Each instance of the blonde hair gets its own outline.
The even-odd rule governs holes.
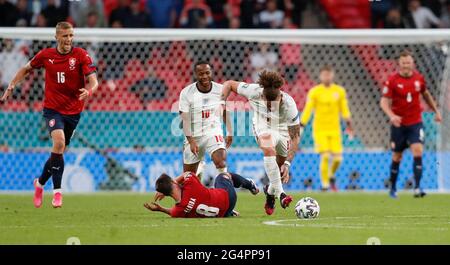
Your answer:
[[[62,22],[58,22],[56,26],[56,32],[57,34],[59,30],[62,30],[69,29],[73,28],[72,24],[68,22],[64,21]]]

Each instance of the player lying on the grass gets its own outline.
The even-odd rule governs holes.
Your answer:
[[[265,210],[268,215],[273,214],[275,206],[275,198],[279,198],[282,208],[288,207],[293,198],[285,193],[282,186],[282,182],[287,183],[289,179],[289,168],[298,148],[300,137],[300,131],[299,112],[293,98],[288,94],[280,90],[285,81],[278,72],[264,71],[259,75],[258,83],[252,84],[230,80],[225,82],[223,88],[222,99],[226,100],[231,91],[243,96],[248,99],[254,112],[253,121],[253,128],[257,142],[264,155],[264,164],[265,170],[270,181],[269,185],[264,187],[266,198]]]
[[[382,97],[380,101],[380,106],[389,118],[391,123],[391,136],[392,160],[390,172],[390,178],[391,186],[389,196],[397,199],[396,184],[403,152],[409,146],[413,156],[413,170],[415,182],[414,193],[414,197],[424,197],[426,194],[420,185],[422,174],[422,161],[424,134],[422,119],[422,108],[420,98],[421,94],[426,103],[435,113],[435,122],[442,122],[442,117],[432,96],[426,86],[425,79],[422,74],[415,70],[415,65],[413,55],[408,51],[403,51],[398,58],[398,71],[389,77],[384,86],[382,92]]]
[[[233,210],[237,201],[237,196],[235,188],[244,188],[249,190],[252,194],[256,195],[259,191],[253,180],[245,178],[237,174],[225,172],[218,175],[215,180],[214,188],[207,188],[201,183],[199,178],[193,172],[185,172],[173,180],[168,174],[162,174],[156,181],[156,193],[153,201],[143,204],[146,208],[152,211],[159,211],[167,214],[173,217],[183,217],[187,218],[204,217],[227,217],[239,214]],[[176,204],[171,208],[165,208],[157,202],[166,196],[170,196],[175,200]]]
[[[53,207],[58,208],[62,206],[62,195],[61,186],[64,169],[64,159],[63,154],[70,141],[80,119],[80,115],[84,106],[84,101],[96,91],[98,84],[95,67],[92,60],[84,49],[73,46],[73,26],[67,22],[59,22],[56,26],[56,47],[43,49],[39,52],[24,66],[18,71],[0,100],[5,101],[16,86],[34,69],[45,68],[45,90],[43,114],[53,145],[49,159],[45,163],[41,176],[34,180],[35,192],[33,201],[36,208],[42,207],[43,189],[46,182],[52,177],[54,194],[52,202]]]

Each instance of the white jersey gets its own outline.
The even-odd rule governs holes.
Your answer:
[[[264,132],[272,130],[277,130],[283,137],[288,137],[288,126],[299,125],[299,112],[293,98],[285,92],[281,91],[282,98],[280,102],[274,102],[270,103],[270,110],[268,107],[268,103],[263,98],[263,88],[258,84],[249,84],[242,82],[238,84],[237,93],[247,98],[254,112],[253,115],[253,126],[256,136]]]
[[[222,95],[223,85],[212,81],[212,87],[210,91],[206,93],[199,91],[195,82],[185,87],[181,92],[179,100],[179,111],[190,114],[191,127],[192,137],[211,136],[219,136],[223,135],[222,124],[221,120],[222,112],[221,113],[222,106],[221,93]]]

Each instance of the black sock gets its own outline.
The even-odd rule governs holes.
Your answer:
[[[235,188],[241,188],[241,187],[249,190],[253,187],[252,184],[252,182],[245,178],[240,175],[234,173],[230,173],[232,177],[233,183]]]
[[[53,186],[54,189],[60,189],[61,187],[62,177],[64,169],[64,161],[63,154],[60,154],[52,153],[52,161],[53,159],[51,170],[52,174]]]
[[[415,187],[416,189],[420,187],[420,181],[422,177],[422,157],[414,157],[413,168],[415,183]]]
[[[396,191],[396,184],[399,172],[399,167],[400,163],[398,162],[392,161],[390,173],[391,190],[392,189]]]
[[[50,156],[48,160],[47,160],[45,164],[41,175],[38,180],[41,185],[44,186],[45,184],[51,176],[51,166],[53,161],[52,160],[52,156]]]

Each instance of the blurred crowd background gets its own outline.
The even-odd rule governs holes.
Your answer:
[[[65,20],[70,21],[78,27],[147,28],[286,28],[290,29],[301,28],[450,28],[450,0],[442,0],[335,0],[68,0],[0,0],[0,27],[54,27],[58,21]]]

